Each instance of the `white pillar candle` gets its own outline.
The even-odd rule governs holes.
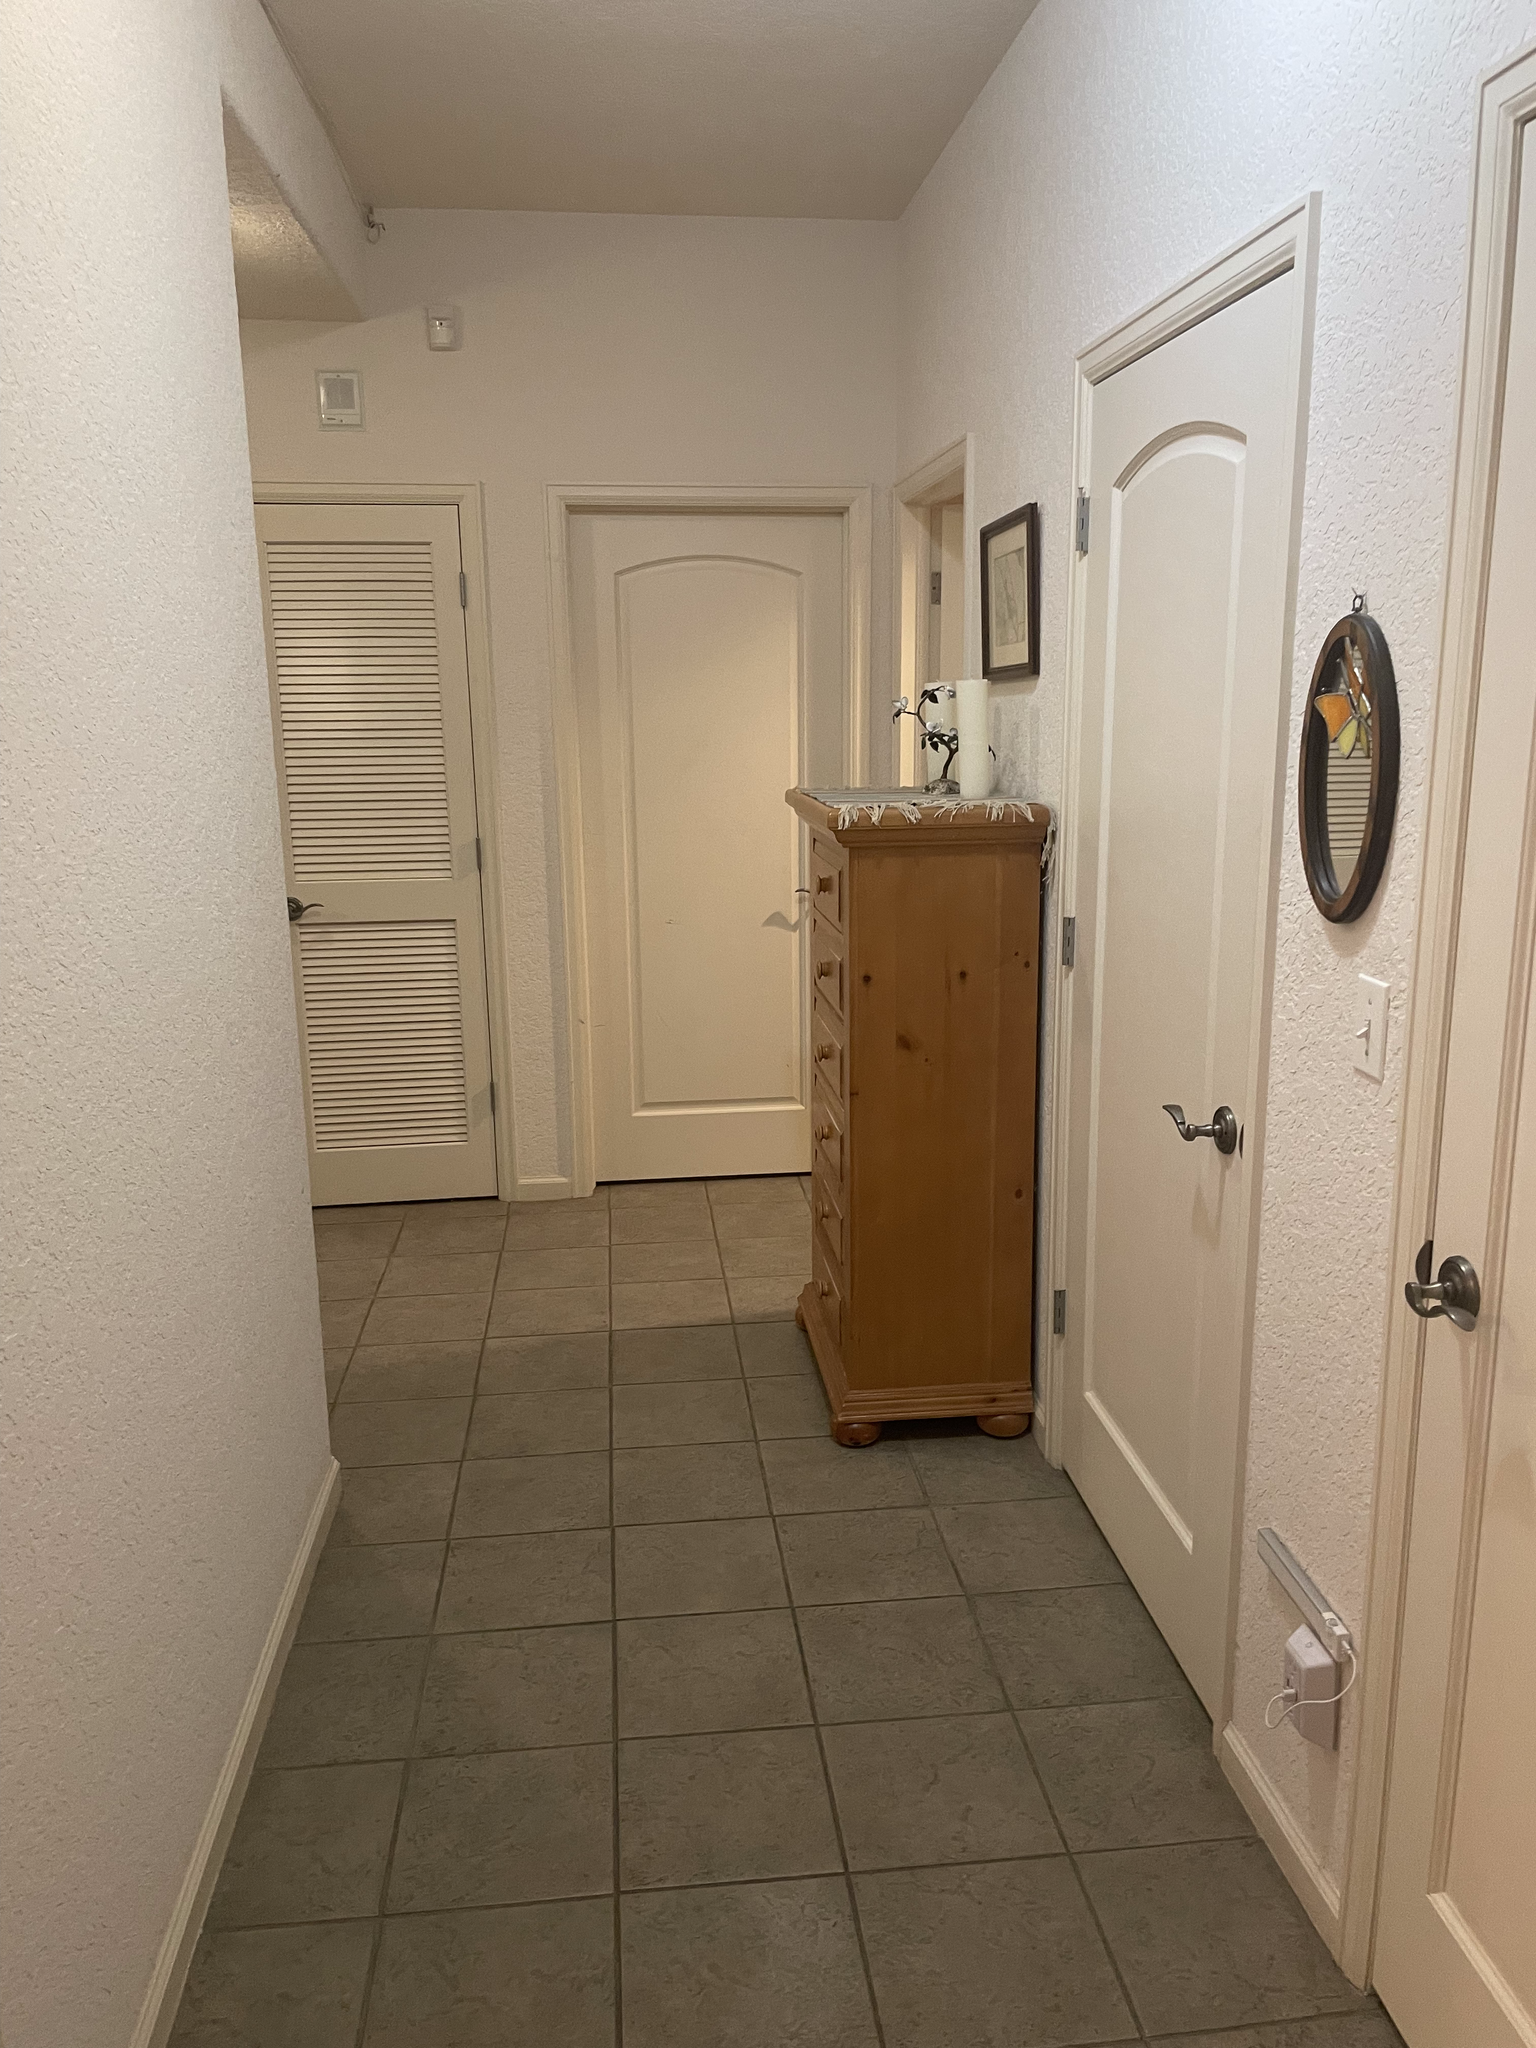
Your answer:
[[[958,782],[961,797],[984,798],[992,793],[994,778],[990,748],[989,683],[985,678],[960,679],[956,684],[956,723],[959,737],[958,754]]]

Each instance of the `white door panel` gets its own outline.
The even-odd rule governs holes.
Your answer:
[[[1262,938],[1269,905],[1266,829],[1275,813],[1281,719],[1289,380],[1295,285],[1289,272],[1174,338],[1093,388],[1091,428],[1092,549],[1088,560],[1074,1002],[1073,1100],[1081,1135],[1073,1149],[1070,1233],[1084,1304],[1065,1427],[1067,1466],[1208,1708],[1218,1706],[1225,1648],[1250,1247],[1251,1156],[1183,1142],[1162,1105],[1179,1103],[1189,1122],[1205,1124],[1223,1102],[1246,1125],[1260,1032]]]
[[[320,1205],[495,1194],[496,1173],[467,662],[459,588],[461,552],[455,507],[267,506],[256,514],[289,894],[310,906],[292,928],[313,1198]]]
[[[1460,900],[1434,1220],[1434,1262],[1459,1252],[1479,1271],[1484,1300],[1473,1332],[1436,1318],[1425,1330],[1391,1782],[1384,1847],[1375,1982],[1411,2048],[1514,2048],[1536,2042],[1536,1781],[1530,1734],[1536,1686],[1536,1033],[1532,1007],[1536,903],[1536,348],[1536,174],[1526,145]]]
[[[809,1166],[799,823],[783,801],[787,786],[822,776],[842,780],[845,719],[843,520],[826,515],[618,513],[581,515],[571,520],[570,553],[583,807],[596,1169],[600,1180],[805,1171]]]

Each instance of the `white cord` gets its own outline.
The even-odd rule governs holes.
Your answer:
[[[1267,1729],[1276,1730],[1289,1715],[1302,1706],[1322,1706],[1339,1703],[1353,1685],[1358,1673],[1358,1660],[1352,1648],[1346,1647],[1344,1651],[1350,1662],[1350,1676],[1339,1693],[1320,1700],[1301,1700],[1290,1687],[1284,1688],[1270,1699],[1265,1709],[1264,1724]],[[1288,1701],[1278,1719],[1271,1720],[1272,1709],[1282,1701]]]

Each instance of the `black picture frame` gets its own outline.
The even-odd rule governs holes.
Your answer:
[[[1344,923],[1357,919],[1371,902],[1384,872],[1393,834],[1400,773],[1400,724],[1394,670],[1386,638],[1374,619],[1360,609],[1344,616],[1327,632],[1317,657],[1304,708],[1298,779],[1298,803],[1301,850],[1308,887],[1318,911],[1331,922]],[[1350,873],[1341,879],[1335,868],[1328,826],[1328,763],[1334,740],[1315,706],[1321,688],[1334,672],[1348,645],[1359,655],[1370,703],[1371,752],[1369,793],[1359,851]]]
[[[980,582],[982,625],[982,673],[990,681],[1004,681],[1039,676],[1039,506],[1032,501],[981,528],[980,535]],[[1023,594],[1026,610],[1027,640],[1017,637],[1000,645],[995,631],[992,562],[995,555],[1004,551],[993,544],[1012,539],[1016,531],[1023,541]],[[1027,651],[1021,660],[1015,651],[1022,645]]]

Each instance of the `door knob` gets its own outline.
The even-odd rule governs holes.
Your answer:
[[[323,903],[316,901],[306,903],[294,896],[290,895],[286,898],[288,919],[290,923],[299,921],[309,909],[323,907]]]
[[[1192,1125],[1186,1122],[1182,1106],[1177,1104],[1163,1104],[1163,1108],[1173,1121],[1182,1139],[1188,1143],[1203,1137],[1212,1138],[1218,1151],[1227,1156],[1238,1150],[1239,1130],[1234,1113],[1228,1105],[1221,1105],[1214,1111],[1211,1122],[1205,1125]]]
[[[1451,1255],[1442,1261],[1436,1278],[1430,1279],[1433,1263],[1433,1240],[1426,1240],[1420,1249],[1415,1264],[1415,1279],[1405,1284],[1405,1298],[1415,1314],[1427,1320],[1446,1315],[1458,1328],[1469,1331],[1475,1327],[1481,1304],[1479,1277],[1471,1262],[1461,1255]]]

